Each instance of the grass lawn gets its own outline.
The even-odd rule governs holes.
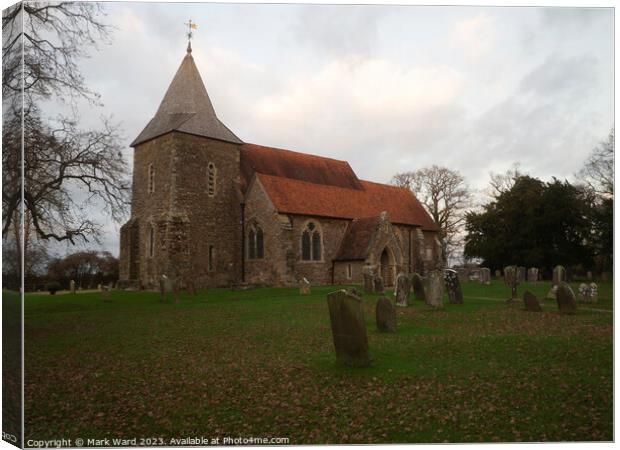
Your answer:
[[[503,303],[510,290],[498,281],[486,286],[471,282],[463,285],[465,305],[447,305],[443,311],[432,311],[415,299],[410,307],[398,309],[398,330],[396,334],[377,333],[373,317],[377,296],[363,296],[373,366],[360,370],[336,365],[325,295],[335,287],[314,287],[310,296],[299,296],[297,289],[267,288],[247,291],[209,290],[194,296],[183,294],[181,304],[159,303],[157,293],[115,291],[110,302],[103,302],[98,293],[56,296],[35,294],[26,296],[25,313],[26,439],[142,437],[180,438],[187,437],[288,437],[291,444],[350,443],[612,440],[613,331],[612,284],[600,285],[597,305],[581,305],[577,315],[560,316],[554,301],[544,301],[544,313],[528,313]],[[521,285],[542,297],[551,286],[547,283]]]

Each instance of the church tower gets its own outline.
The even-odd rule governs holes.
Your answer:
[[[222,286],[241,279],[242,243],[242,197],[239,189],[241,140],[218,119],[193,58],[190,43],[187,51],[155,115],[132,143],[134,152],[132,202],[130,219],[121,229],[120,258],[120,279],[125,285],[149,288],[157,285],[159,277],[164,274],[182,280],[183,285],[191,281],[197,287],[209,287]]]

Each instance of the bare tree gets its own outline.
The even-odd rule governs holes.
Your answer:
[[[128,195],[127,165],[122,156],[118,128],[103,118],[101,130],[79,130],[77,118],[60,117],[53,120],[42,118],[37,105],[40,100],[49,98],[71,104],[77,117],[75,99],[81,98],[98,105],[99,95],[87,87],[78,65],[79,58],[87,56],[87,50],[108,37],[109,28],[101,22],[102,7],[99,3],[79,2],[38,2],[34,3],[21,3],[3,12],[3,142],[3,238],[12,227],[21,226],[15,220],[22,207],[29,215],[38,238],[75,243],[77,238],[87,241],[90,236],[96,239],[100,227],[93,220],[87,208],[102,207],[117,221],[126,212]]]
[[[515,183],[515,182],[522,174],[519,163],[514,163],[512,168],[503,173],[489,172],[490,179],[489,184],[486,194],[494,200],[502,194],[511,190]]]
[[[614,162],[615,132],[612,128],[606,141],[603,142],[591,152],[584,166],[578,173],[578,177],[585,182],[596,195],[605,198],[613,198],[614,190]]]
[[[443,265],[447,265],[447,261],[453,253],[462,243],[461,230],[465,220],[465,209],[471,205],[472,196],[463,176],[457,171],[434,165],[432,166],[414,171],[396,174],[391,180],[392,184],[411,189],[427,210],[439,227],[439,233],[438,237],[441,245]]]

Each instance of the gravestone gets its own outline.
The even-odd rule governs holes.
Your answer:
[[[504,280],[506,285],[510,287],[511,291],[511,296],[507,303],[514,303],[517,299],[517,287],[520,283],[520,272],[518,266],[508,266],[504,268]]]
[[[354,287],[352,287],[348,289],[352,294],[358,297],[362,298],[363,295],[361,291],[360,291]]]
[[[396,280],[396,287],[395,291],[396,301],[396,306],[408,306],[408,302],[411,291],[411,281],[409,277],[403,273],[399,273]]]
[[[463,304],[463,297],[460,283],[459,279],[458,274],[455,270],[447,269],[443,272],[445,285],[450,303],[453,304]]]
[[[581,283],[579,287],[579,301],[586,303],[596,303],[598,298],[597,286],[596,283],[584,284],[586,283]]]
[[[456,269],[458,276],[460,282],[465,282],[469,280],[470,271],[466,268],[456,268]]]
[[[300,295],[308,295],[311,293],[310,290],[311,286],[309,281],[304,277],[300,280],[299,285],[299,289]]]
[[[557,292],[558,286],[556,285],[554,286],[552,286],[550,290],[548,292],[545,298],[555,300],[557,296]]]
[[[495,277],[496,279],[500,279],[502,277],[502,273],[500,269],[496,269],[498,270],[495,270]]]
[[[576,312],[576,302],[575,295],[571,288],[568,284],[564,282],[560,282],[556,295],[558,307],[560,313],[567,314],[572,314]]]
[[[479,281],[482,285],[483,284],[489,285],[491,280],[491,272],[489,268],[484,268],[484,267],[480,269],[480,274]]]
[[[363,313],[362,300],[350,291],[344,290],[340,290],[328,294],[327,299],[329,310],[332,334],[337,360],[343,364],[355,366],[366,366],[370,364],[368,353],[368,342]]]
[[[531,283],[536,283],[538,280],[538,272],[539,274],[538,268],[532,267],[527,270],[527,281]]]
[[[518,266],[517,269],[519,283],[522,283],[526,281],[527,272],[526,268],[522,266]]]
[[[373,269],[369,266],[364,266],[363,271],[362,269],[364,283],[363,288],[365,293],[369,294],[374,292],[374,278],[375,274]]]
[[[538,298],[533,294],[529,291],[525,291],[523,296],[525,311],[542,312],[542,309],[539,302]]]
[[[160,302],[166,302],[167,300],[168,282],[168,278],[164,273],[159,279],[159,284]]]
[[[592,271],[587,271],[587,279],[590,281],[592,281],[593,277]]]
[[[566,271],[564,267],[560,265],[558,265],[553,269],[553,273],[552,282],[555,287],[561,283],[566,281]]]
[[[388,332],[396,332],[396,310],[394,306],[388,298],[383,296],[378,299],[376,306],[376,324],[379,331]]]
[[[415,300],[427,301],[425,295],[423,278],[418,273],[414,273],[411,277],[412,286]]]
[[[185,286],[188,293],[192,295],[197,295],[196,284],[194,278],[190,276],[185,279]]]
[[[378,276],[375,276],[373,281],[374,285],[374,292],[380,294],[384,293],[384,288],[383,281],[382,277],[377,275]]]
[[[100,282],[97,286],[97,290],[100,292],[102,292],[102,285]]]
[[[180,303],[180,280],[176,277],[171,279],[172,291],[175,305],[176,304]]]
[[[74,280],[71,280],[70,283],[70,290],[71,294],[75,294],[76,292],[76,284]]]
[[[107,285],[102,287],[101,296],[102,300],[105,302],[110,302],[111,300],[111,286]]]
[[[441,272],[437,270],[432,270],[427,276],[424,281],[424,290],[426,302],[427,305],[433,308],[438,309],[443,307],[443,290],[444,280]]]

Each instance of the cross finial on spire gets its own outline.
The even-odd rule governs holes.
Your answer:
[[[191,40],[193,36],[192,30],[196,30],[197,28],[197,24],[193,23],[190,18],[188,22],[184,24],[188,26],[187,39],[188,37],[188,43],[187,52],[190,53],[192,52],[191,44]]]

